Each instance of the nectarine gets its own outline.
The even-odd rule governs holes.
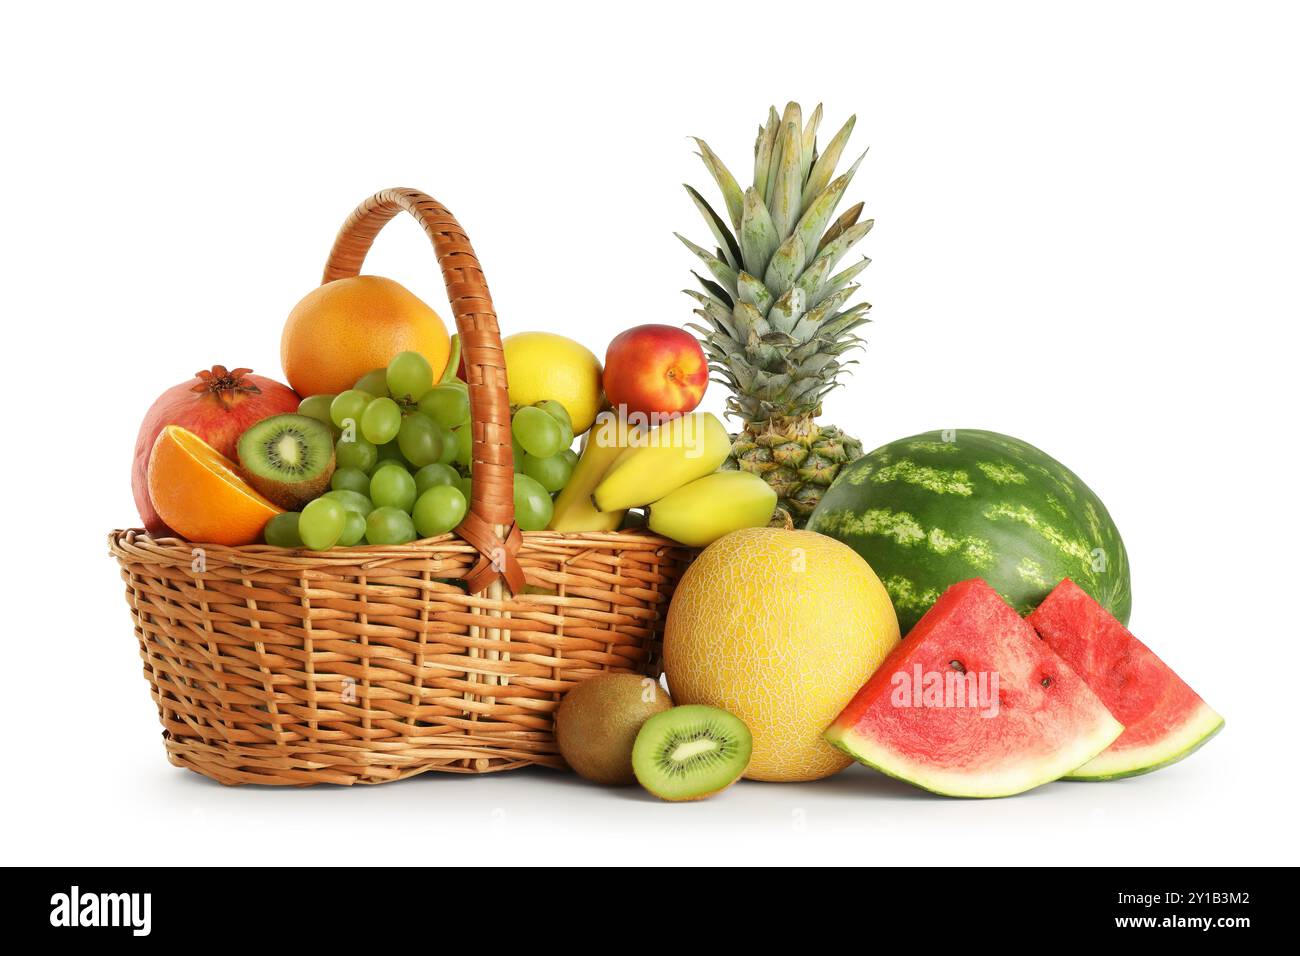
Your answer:
[[[693,335],[679,327],[662,324],[646,324],[626,330],[614,338],[608,347],[603,376],[603,388],[608,399],[615,408],[623,406],[627,413],[660,414],[686,413],[692,411],[702,399],[708,383],[709,373],[707,360],[700,345]]]

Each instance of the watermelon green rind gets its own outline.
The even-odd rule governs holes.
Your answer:
[[[1224,719],[1203,702],[1189,721],[1175,733],[1157,744],[1118,752],[1103,752],[1065,776],[1066,780],[1099,782],[1143,775],[1163,768],[1182,760],[1202,747],[1225,726]]]
[[[1001,774],[983,774],[977,779],[957,773],[942,773],[907,762],[866,738],[854,735],[834,725],[823,734],[824,739],[856,760],[886,775],[939,795],[968,798],[997,798],[1016,795],[1063,777],[1103,752],[1123,732],[1123,726],[1111,716],[1101,722],[1092,733],[1073,741],[1059,752],[1058,758],[1049,763],[1033,763]]]
[[[889,443],[844,467],[809,520],[807,527],[850,544],[872,567],[890,592],[903,633],[907,633],[949,585],[975,577],[985,578],[1021,615],[1031,612],[1062,578],[1071,577],[1123,623],[1130,617],[1131,597],[1128,556],[1119,533],[1103,503],[1072,471],[1034,446],[1006,435],[972,428],[924,433]]]

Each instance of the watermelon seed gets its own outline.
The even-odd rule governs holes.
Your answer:
[[[1052,682],[1052,678],[1049,676],[1044,676],[1041,681],[1041,685],[1046,688],[1051,686]]]
[[[960,673],[965,673],[966,669],[960,660],[952,660],[950,663],[950,667],[954,670]]]

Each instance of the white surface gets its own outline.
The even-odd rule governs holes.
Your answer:
[[[1296,517],[1297,179],[1295,20],[1285,6],[1172,4],[866,5],[686,5],[472,15],[374,3],[365,6],[223,4],[206,15],[164,4],[26,8],[8,16],[0,74],[4,87],[6,409],[39,411],[38,438],[17,418],[5,471],[7,615],[3,843],[7,863],[486,862],[1296,863],[1294,733]],[[649,321],[687,322],[690,257],[670,233],[706,234],[680,183],[714,194],[686,134],[702,134],[733,168],[743,169],[767,104],[826,102],[825,130],[857,111],[856,148],[873,147],[850,192],[880,224],[860,247],[876,261],[861,278],[875,318],[856,378],[829,402],[826,417],[874,445],[927,428],[986,427],[1025,437],[1073,467],[1105,500],[1125,536],[1134,568],[1134,630],[1228,718],[1226,731],[1190,761],[1152,776],[1107,785],[1057,784],[1014,800],[969,803],[930,797],[858,769],[814,786],[744,784],[703,805],[671,806],[539,771],[474,779],[434,776],[373,789],[229,790],[167,766],[104,533],[135,521],[127,477],[138,418],[161,389],[217,362],[277,375],[281,320],[316,281],[336,228],[358,200],[385,185],[420,186],[462,217],[486,266],[504,329],[566,332],[600,351],[618,328]],[[381,236],[370,264],[447,309],[427,246],[414,223],[398,221]]]

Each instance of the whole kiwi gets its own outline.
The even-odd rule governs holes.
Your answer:
[[[672,699],[659,683],[651,678],[625,673],[606,673],[584,680],[567,693],[556,714],[555,735],[562,757],[579,775],[593,782],[609,785],[623,785],[637,782],[632,763],[632,750],[639,730],[647,719],[672,707]]]

